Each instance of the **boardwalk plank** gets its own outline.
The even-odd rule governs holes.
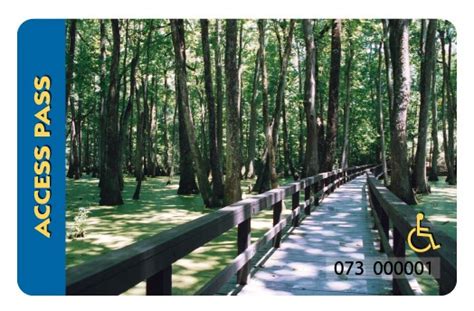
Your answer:
[[[372,229],[373,224],[370,217],[367,205],[365,177],[361,176],[339,188],[322,202],[316,211],[306,218],[301,226],[294,229],[283,241],[280,248],[276,250],[267,260],[256,267],[252,277],[248,284],[236,290],[238,295],[351,295],[384,295],[391,294],[391,276],[380,277],[373,274],[371,264],[376,260],[386,261],[387,257],[376,249],[375,233]],[[360,260],[364,262],[365,273],[361,276],[351,275],[338,276],[334,271],[334,263],[339,260]]]

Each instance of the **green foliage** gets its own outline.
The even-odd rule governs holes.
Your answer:
[[[105,64],[101,63],[100,54],[100,20],[78,20],[71,94],[81,125],[80,153],[85,177],[77,181],[67,181],[67,221],[68,225],[67,266],[79,264],[93,257],[146,238],[207,213],[198,195],[176,196],[178,177],[147,178],[144,182],[140,201],[131,200],[135,183],[133,158],[137,145],[137,129],[140,118],[134,103],[127,131],[127,141],[124,147],[123,172],[125,176],[123,194],[125,204],[119,207],[97,206],[98,183],[97,174],[100,138],[99,122],[103,94],[107,93],[112,50],[112,32],[110,20],[105,20]],[[174,56],[169,20],[130,20],[119,20],[121,45],[119,72],[119,116],[125,111],[130,94],[130,75],[132,60],[138,54],[136,95],[143,102],[143,86],[147,85],[147,96],[156,106],[156,132],[152,139],[158,164],[164,165],[165,154],[173,157],[170,161],[179,175],[178,121],[175,117],[176,106]],[[354,51],[350,74],[349,166],[378,162],[380,150],[376,95],[378,64],[378,48],[383,36],[381,20],[343,20],[342,59],[340,80],[336,164],[340,164],[343,144],[344,104],[347,95],[344,74],[348,66],[346,62],[350,44]],[[303,97],[306,59],[303,31],[299,19],[296,25],[286,80],[285,103],[290,155],[296,169],[301,171],[300,152],[304,153],[305,139],[300,143],[300,133],[306,134],[306,119],[303,110]],[[204,69],[199,20],[185,20],[186,57],[189,98],[197,142],[205,157],[209,159],[209,132],[204,83]],[[191,293],[222,268],[235,256],[235,232],[231,231],[176,264],[177,293]],[[238,20],[239,33],[238,54],[241,78],[241,101],[240,105],[242,134],[241,149],[244,160],[249,143],[250,112],[256,56],[259,47],[257,20]],[[331,43],[331,20],[314,20],[314,31],[318,65],[317,112],[324,128],[327,124]],[[411,94],[407,120],[408,157],[413,158],[418,130],[419,91],[421,59],[421,20],[413,20],[410,25]],[[273,112],[280,70],[280,59],[289,24],[289,20],[267,20],[265,29],[266,43],[265,49],[268,72],[270,103],[270,118]],[[443,189],[442,184],[432,184],[434,192],[443,194],[420,198],[423,203],[417,207],[427,212],[429,219],[435,221],[438,213],[453,219],[453,189]],[[225,21],[220,21],[220,31],[216,33],[216,20],[209,20],[213,84],[216,89],[215,47],[218,36],[222,70],[224,74],[225,44]],[[265,142],[262,105],[262,87],[259,79],[256,100],[257,122],[256,163],[261,163]],[[457,49],[456,30],[449,22],[439,21],[438,28],[445,30],[447,41],[452,41],[451,85],[456,98]],[[390,160],[390,133],[386,70],[383,58],[381,80],[386,152]],[[436,92],[438,115],[442,112],[442,88],[441,43],[437,40]],[[260,218],[252,219],[253,240],[258,237],[271,225],[271,215],[264,212]],[[280,174],[287,170],[288,164],[283,156],[284,128],[280,126],[277,154],[277,169]],[[440,208],[431,209],[429,205],[444,198],[447,203]],[[242,191],[247,193],[253,180],[242,181]],[[71,131],[71,112],[68,111],[67,131]],[[105,66],[105,75],[101,81],[101,66]],[[71,142],[68,134],[67,142],[68,154]],[[226,144],[224,116],[224,154]],[[442,121],[439,116],[438,125],[441,132]],[[448,231],[452,233],[454,226],[450,223]],[[225,103],[225,75],[223,79]]]
[[[88,208],[80,207],[74,217],[74,221],[70,227],[68,235],[68,238],[71,239],[84,238],[86,234],[86,230],[87,222],[89,212]]]

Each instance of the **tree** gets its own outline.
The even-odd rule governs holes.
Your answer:
[[[88,179],[99,177],[100,202],[118,204],[131,183],[127,176],[137,175],[135,200],[162,181],[151,177],[165,174],[168,189],[178,189],[178,194],[201,194],[208,207],[217,207],[240,199],[241,178],[258,177],[252,182],[254,191],[262,192],[278,186],[280,177],[310,176],[326,170],[370,163],[383,163],[385,185],[409,202],[416,198],[412,188],[418,188],[416,175],[426,162],[430,181],[444,171],[444,159],[448,170],[447,182],[456,183],[456,82],[457,48],[456,31],[449,22],[438,22],[438,43],[433,38],[433,28],[426,19],[420,32],[420,22],[399,26],[400,21],[376,20],[344,21],[336,20],[237,20],[225,21],[191,20],[130,20],[94,20],[68,21],[66,37],[67,174],[74,179],[86,174]],[[231,187],[224,204],[224,184]]]
[[[135,165],[135,175],[137,183],[133,196],[133,200],[138,200],[140,195],[141,187],[142,182],[144,178],[144,166],[145,140],[145,136],[146,109],[146,88],[144,82],[142,78],[142,87],[140,88],[144,106],[142,110],[140,103],[140,96],[137,96],[136,100],[137,122],[136,142]]]
[[[73,84],[74,58],[75,53],[77,20],[70,20],[69,31],[69,48],[66,72],[66,99],[71,115],[71,151],[69,155],[69,166],[67,176],[69,178],[79,179],[81,176],[81,172],[79,155],[80,141],[80,132],[81,134],[80,123],[81,119],[77,114],[75,105],[75,101],[71,95],[71,91]]]
[[[316,63],[315,47],[313,35],[313,22],[306,19],[303,22],[303,29],[306,53],[305,70],[304,97],[304,106],[306,117],[306,146],[304,168],[304,177],[316,175],[319,171],[318,140],[317,108],[316,105]]]
[[[437,20],[430,20],[428,26],[426,41],[424,47],[421,64],[420,93],[421,97],[419,118],[418,141],[416,153],[414,180],[415,182],[414,187],[418,193],[429,193],[430,191],[426,176],[426,147],[428,128],[429,110],[432,94],[432,82],[433,72],[436,56],[435,44],[436,40]]]
[[[205,206],[210,207],[211,205],[211,190],[207,176],[206,165],[195,137],[193,120],[188,100],[188,91],[186,83],[187,83],[185,43],[184,34],[184,24],[183,20],[172,19],[171,22],[171,26],[173,43],[175,58],[177,89],[180,98],[179,102],[183,117],[182,119],[185,131],[188,139],[195,171],[198,180],[199,190]]]
[[[101,19],[100,24],[100,56],[99,60],[100,64],[100,95],[99,124],[98,159],[98,163],[99,177],[104,174],[105,166],[105,135],[107,119],[107,103],[106,105],[107,97],[107,91],[106,70],[107,72],[106,63],[106,32],[105,21]],[[99,182],[99,186],[101,187],[101,182]]]
[[[379,134],[380,138],[380,149],[384,181],[384,185],[388,187],[388,173],[386,156],[385,147],[385,138],[384,113],[382,99],[382,83],[381,79],[382,63],[382,50],[384,47],[384,40],[382,39],[379,45],[378,54],[377,80],[377,88],[376,92],[377,100],[377,107],[376,112],[377,110],[378,124],[379,124],[378,129]]]
[[[292,149],[292,145],[290,141],[290,136],[289,132],[288,119],[287,108],[285,104],[285,99],[282,106],[282,116],[283,142],[284,164],[284,177],[292,176],[294,180],[298,180],[298,175],[294,166],[293,162],[292,153],[293,155]]]
[[[257,92],[259,73],[261,53],[261,48],[259,47],[256,57],[253,77],[252,88],[252,93],[250,103],[250,116],[248,142],[247,160],[245,170],[245,178],[253,178],[255,175],[255,164],[256,146],[257,132],[256,134],[257,126],[257,105],[256,100],[257,96]]]
[[[185,126],[184,116],[184,112],[182,108],[181,109],[182,96],[179,91],[179,86],[177,81],[177,77],[175,77],[175,89],[176,105],[178,112],[178,125],[179,147],[179,161],[180,159],[179,166],[179,186],[176,194],[184,195],[189,194],[195,194],[199,193],[199,190],[195,180],[195,176],[192,157],[191,153],[191,149]]]
[[[121,119],[120,128],[120,147],[123,151],[126,139],[128,125],[132,110],[135,98],[136,88],[136,70],[138,63],[140,51],[140,46],[139,42],[138,42],[134,57],[133,57],[131,62],[130,79],[130,93],[127,105],[124,111]],[[141,156],[142,146],[141,142],[142,136],[142,129],[140,123],[139,123],[137,133],[137,152],[135,168],[139,170],[140,174],[137,178],[137,186],[133,196],[133,200],[138,200],[140,192],[141,186],[142,177]],[[136,99],[137,107],[137,111],[140,111],[139,107],[139,95]],[[120,153],[120,164],[121,162],[122,156]],[[140,121],[141,118],[136,117],[138,121]],[[130,153],[132,152],[130,149]]]
[[[431,110],[431,133],[432,145],[431,164],[431,168],[428,179],[430,181],[439,181],[438,174],[438,168],[439,150],[438,129],[439,131],[438,122],[438,111],[437,102],[436,79],[436,60],[433,65],[433,75],[431,80],[432,84],[431,89],[432,87]]]
[[[217,137],[218,153],[221,159],[223,159],[224,150],[223,149],[223,87],[222,68],[222,64],[220,48],[220,41],[219,20],[216,20],[215,29],[215,41],[214,48],[215,58],[214,56],[215,64],[216,90],[216,125]],[[223,161],[220,162],[223,163]]]
[[[213,89],[210,54],[209,33],[208,29],[209,22],[205,19],[200,19],[204,67],[205,90],[207,101],[209,123],[209,141],[210,157],[209,159],[211,167],[212,177],[212,194],[211,205],[216,207],[223,206],[224,192],[223,178],[220,159],[218,152],[218,147],[216,123],[215,104]]]
[[[305,119],[304,102],[301,102],[298,106],[299,128],[298,143],[298,166],[301,170],[301,175],[305,175],[305,165],[304,161],[305,145]],[[298,94],[301,99],[304,97],[303,92],[303,74],[301,56],[302,52],[301,51],[301,44],[296,40],[297,63],[298,67]]]
[[[392,111],[394,103],[393,76],[393,71],[391,61],[390,43],[389,38],[389,22],[386,18],[382,20],[383,30],[383,44],[384,54],[385,68],[386,84],[389,112],[389,117],[390,127],[394,126],[393,125],[392,115]]]
[[[168,77],[167,71],[165,68],[163,75],[164,79],[163,80],[163,88],[164,96],[162,112],[162,124],[161,122],[162,139],[164,147],[163,158],[163,168],[165,175],[169,175],[171,170],[169,158],[169,151],[170,145],[169,146],[168,128],[168,114],[169,96],[170,90],[169,92]],[[175,148],[172,145],[171,148]],[[174,145],[174,140],[173,143]]]
[[[342,23],[340,19],[335,19],[332,24],[331,45],[331,60],[330,71],[329,94],[327,121],[327,126],[325,142],[325,149],[324,156],[323,171],[329,171],[333,169],[335,159],[336,147],[338,116],[339,88],[339,78],[341,58],[341,37]]]
[[[150,142],[150,138],[152,135],[150,132],[151,123],[149,118],[150,114],[150,95],[150,87],[148,83],[148,78],[150,59],[150,51],[151,37],[153,29],[153,21],[148,22],[148,31],[146,43],[146,57],[145,66],[141,80],[141,88],[143,103],[143,109],[141,109],[140,98],[138,95],[136,100],[137,108],[137,123],[135,165],[135,175],[137,183],[133,197],[134,200],[138,200],[140,195],[142,181],[145,179],[145,175],[150,175],[150,169],[151,163],[150,150],[152,146]]]
[[[351,80],[352,62],[354,55],[354,49],[352,43],[351,32],[350,27],[347,27],[348,39],[349,51],[347,54],[345,62],[345,75],[344,79],[345,83],[345,92],[344,115],[344,138],[343,143],[341,164],[341,168],[349,168],[349,148],[350,114],[351,88]]]
[[[392,165],[390,190],[402,200],[409,204],[416,204],[416,200],[409,181],[409,172],[407,156],[407,134],[406,129],[407,111],[410,99],[410,65],[408,20],[389,20],[390,41],[391,59],[393,71],[394,93],[394,105],[392,110],[391,141],[391,149]]]
[[[316,103],[316,107],[319,108],[317,119],[318,129],[318,149],[319,164],[320,170],[323,166],[325,157],[325,148],[326,150],[325,141],[324,112],[323,87],[322,78],[322,74],[320,73],[321,63],[321,53],[323,46],[321,43],[325,33],[329,31],[333,22],[331,19],[330,21],[326,22],[320,31],[316,33],[314,37],[315,45],[315,73],[316,95],[315,99]],[[316,26],[319,22],[314,22],[313,32],[316,31]]]
[[[447,177],[445,181],[454,186],[457,182],[455,169],[454,138],[454,120],[455,116],[454,109],[454,98],[451,86],[451,62],[452,46],[451,37],[447,34],[448,44],[448,55],[446,55],[446,30],[450,30],[445,26],[444,30],[442,27],[439,31],[439,35],[441,44],[442,55],[443,73],[442,119],[443,127],[443,143],[444,155],[447,168]]]
[[[121,167],[118,159],[120,150],[119,146],[118,119],[119,84],[118,69],[120,58],[120,32],[118,20],[111,20],[113,36],[112,52],[112,56],[110,68],[110,79],[106,102],[105,103],[105,110],[107,113],[107,123],[105,128],[104,155],[104,164],[103,173],[100,177],[100,205],[119,205],[123,204],[121,193],[120,178],[120,172]]]
[[[269,178],[270,171],[268,168],[269,163],[268,156],[268,142],[269,138],[267,137],[271,132],[269,120],[269,100],[268,77],[267,67],[266,62],[265,39],[265,20],[259,19],[257,23],[258,24],[259,38],[260,60],[261,79],[262,87],[262,112],[263,126],[266,144],[266,147],[262,157],[263,161],[257,180],[254,186],[253,191],[263,192],[270,189],[270,176]]]
[[[227,124],[226,129],[227,144],[226,153],[226,165],[225,192],[224,201],[226,205],[233,203],[241,199],[240,176],[241,161],[240,150],[240,139],[239,94],[239,76],[236,56],[237,48],[237,20],[227,20],[225,29],[226,37],[225,60],[225,71],[227,96],[226,107],[226,120]]]
[[[266,140],[266,150],[264,153],[264,161],[254,189],[261,193],[267,190],[268,179],[269,177],[272,189],[278,187],[278,178],[275,165],[276,159],[275,155],[277,147],[279,126],[284,99],[286,83],[286,76],[288,67],[289,59],[291,52],[292,42],[295,20],[290,20],[288,32],[286,39],[284,51],[281,60],[276,93],[275,98],[275,106],[271,122],[268,119],[268,113],[266,117],[268,122],[265,130]],[[266,65],[264,65],[265,59],[264,53],[262,51],[262,83],[266,84]]]

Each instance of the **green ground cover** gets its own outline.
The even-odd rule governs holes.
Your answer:
[[[457,223],[457,208],[456,204],[457,200],[457,187],[448,184],[444,181],[445,177],[441,176],[439,181],[435,182],[430,182],[431,190],[431,194],[417,196],[418,205],[414,206],[415,210],[423,212],[429,221],[433,223],[437,228],[443,231],[455,240],[457,237],[456,233]],[[431,295],[438,295],[438,287],[436,282],[432,277],[426,276],[416,278],[424,294]],[[407,247],[407,256],[411,257],[416,261],[416,255]]]
[[[66,245],[66,255],[67,267],[74,266],[85,262],[94,257],[126,246],[202,216],[214,210],[203,208],[202,200],[199,195],[176,196],[178,177],[174,178],[171,184],[167,185],[167,177],[149,178],[142,183],[141,197],[139,201],[131,200],[135,186],[135,181],[133,177],[126,177],[123,194],[124,206],[99,206],[97,202],[99,193],[98,182],[96,178],[85,177],[79,180],[67,180],[67,202],[66,219],[68,231],[72,230],[74,219],[81,207],[89,211],[85,227],[86,232],[84,238],[72,239],[68,238]],[[192,294],[225,267],[236,256],[236,229],[232,229],[184,258],[176,262],[173,266],[173,294]],[[263,211],[252,219],[252,241],[258,240],[272,225],[272,211]],[[245,197],[249,196],[248,191],[249,185],[255,180],[244,180],[241,187]],[[126,294],[144,294],[144,283],[130,290]],[[281,185],[290,182],[281,179]],[[289,211],[284,210],[284,215]]]

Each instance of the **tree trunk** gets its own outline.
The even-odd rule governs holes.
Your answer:
[[[283,102],[282,109],[283,131],[283,142],[284,164],[284,175],[285,177],[292,176],[294,180],[297,180],[298,176],[297,175],[293,164],[291,144],[290,142],[289,131],[287,121],[286,106]]]
[[[416,204],[416,200],[409,179],[409,169],[407,159],[407,135],[406,126],[407,112],[410,99],[410,66],[408,20],[389,20],[391,58],[393,70],[394,92],[394,104],[392,112],[393,123],[391,129],[391,149],[392,163],[391,184],[390,188],[393,193],[408,204]]]
[[[270,133],[269,124],[269,99],[268,80],[268,76],[266,62],[265,39],[265,20],[259,19],[257,23],[259,32],[259,47],[261,55],[260,56],[260,65],[262,85],[262,109],[263,123],[266,146],[268,145],[268,133]],[[264,148],[262,159],[262,165],[255,184],[252,191],[257,191],[260,193],[264,192],[270,189],[270,179],[269,170],[267,166],[269,165],[268,156],[268,148]]]
[[[281,66],[279,74],[275,102],[275,109],[271,123],[268,123],[266,130],[266,154],[263,165],[255,186],[259,193],[269,190],[265,188],[266,183],[265,178],[269,177],[272,189],[277,188],[278,186],[278,178],[276,170],[276,153],[278,138],[278,132],[281,115],[282,107],[284,104],[284,97],[286,85],[286,74],[290,57],[295,20],[291,20],[289,26],[288,34],[286,39],[283,57],[282,56]],[[262,81],[267,79],[262,74]]]
[[[321,37],[321,32],[320,35],[315,37],[315,83],[316,87],[315,104],[317,115],[317,121],[316,119],[318,130],[318,159],[319,169],[321,170],[324,162],[325,146],[325,138],[324,115],[324,104],[321,83],[321,79],[319,73],[319,40]]]
[[[126,97],[127,89],[126,85],[127,81],[127,62],[129,46],[129,20],[125,20],[125,33],[124,54],[122,64],[122,72],[120,76],[119,74],[119,78],[122,82],[119,84],[122,94],[122,98],[120,101],[122,115],[120,119],[120,126],[124,117],[124,113],[126,110]],[[122,136],[122,129],[121,126],[118,132],[120,132],[119,136],[121,140],[121,147],[120,145],[121,150],[119,154],[120,158],[119,161],[121,166],[120,175],[120,179],[121,191],[124,187],[123,168],[123,154],[127,152],[127,148],[123,141],[126,136],[126,132]]]
[[[89,124],[89,120],[85,120],[83,125],[85,134],[85,139],[83,144],[84,156],[83,158],[82,156],[83,162],[81,166],[84,170],[86,174],[90,173],[91,153],[90,133]]]
[[[227,141],[226,148],[226,166],[225,191],[224,201],[226,206],[241,199],[240,174],[241,163],[240,144],[240,131],[239,104],[239,74],[236,56],[237,50],[237,20],[226,20],[226,30],[225,69],[227,97],[226,108],[226,123],[227,121],[226,132]]]
[[[120,32],[118,20],[111,20],[113,36],[112,56],[110,70],[110,80],[106,104],[107,117],[107,123],[105,131],[104,173],[100,175],[101,180],[100,205],[119,205],[123,204],[120,187],[120,176],[119,171],[121,168],[118,162],[119,154],[120,150],[119,146],[118,119],[119,84],[118,69],[120,58]]]
[[[447,96],[447,109],[448,131],[448,153],[450,160],[450,169],[448,169],[448,173],[447,182],[452,185],[457,185],[456,166],[456,160],[454,144],[455,143],[454,139],[455,123],[456,114],[455,109],[455,97],[451,82],[452,46],[452,39],[450,34],[447,38],[448,40],[448,60],[446,80],[447,88],[446,86]]]
[[[136,103],[137,107],[137,123],[136,142],[135,165],[135,175],[137,183],[133,196],[133,200],[139,200],[142,182],[144,178],[144,152],[145,136],[144,138],[145,130],[146,110],[145,106],[146,98],[146,90],[145,85],[142,81],[141,91],[144,104],[143,110],[141,109],[140,104],[140,96],[137,95]]]
[[[151,176],[153,169],[153,165],[151,157],[151,151],[152,147],[151,142],[151,119],[150,119],[152,107],[151,107],[153,103],[150,99],[150,91],[151,87],[149,84],[149,76],[150,72],[149,68],[150,62],[150,53],[151,41],[153,30],[153,20],[150,20],[148,25],[149,29],[148,31],[146,43],[146,58],[144,71],[142,76],[143,96],[143,139],[143,163],[144,169],[142,178],[145,178],[145,176]]]
[[[224,167],[223,162],[224,164],[223,135],[223,87],[222,68],[222,64],[220,48],[220,41],[219,20],[216,20],[215,31],[215,43],[214,47],[215,59],[215,65],[216,87],[216,125],[218,153],[219,157],[220,157],[222,166]]]
[[[269,148],[269,160],[270,178],[272,189],[277,188],[278,186],[278,178],[276,170],[276,151],[277,147],[279,126],[282,110],[285,103],[284,99],[286,86],[286,76],[292,44],[295,20],[291,20],[286,40],[282,59],[281,60],[281,66],[279,74],[276,97],[275,100],[275,108],[272,122],[270,126],[271,131],[267,148]]]
[[[453,160],[452,154],[451,144],[455,144],[454,143],[451,138],[450,131],[449,121],[450,117],[450,103],[452,98],[450,95],[450,86],[449,80],[450,72],[449,63],[450,55],[446,56],[445,30],[440,28],[439,34],[442,50],[443,77],[442,106],[442,113],[443,135],[443,145],[445,161],[447,169],[447,175],[446,182],[453,185],[456,184]],[[448,54],[452,53],[448,44]]]
[[[124,112],[126,111],[128,103],[127,98],[127,63],[129,47],[129,26],[130,20],[127,19],[125,29],[125,38],[124,55],[122,63],[122,82],[121,87],[122,97],[121,102],[122,110],[122,114],[121,121],[124,116]],[[125,169],[129,169],[125,160],[125,166],[123,162],[123,157],[127,158],[132,150],[129,150],[129,145],[124,142],[127,140],[128,133],[127,132],[128,129],[122,129],[122,126],[120,129],[121,145],[122,151],[120,155],[120,162],[124,170]],[[121,175],[121,189],[123,190],[124,181],[123,180],[123,169],[120,173]],[[128,118],[130,117],[131,112],[130,110]],[[133,107],[133,101],[132,104]]]
[[[207,103],[209,123],[209,137],[210,163],[212,175],[212,193],[211,206],[215,207],[219,207],[223,206],[224,194],[223,177],[220,160],[218,152],[217,132],[216,125],[215,102],[213,92],[213,88],[211,66],[210,52],[209,35],[209,22],[205,19],[201,19],[200,22],[201,26],[202,42],[204,65],[205,92],[206,92]]]
[[[431,137],[432,141],[431,156],[431,169],[429,175],[429,181],[439,181],[438,174],[438,166],[439,152],[438,129],[438,113],[437,102],[436,79],[436,59],[433,64],[432,77],[431,83],[432,83],[431,89],[432,87],[431,110]]]
[[[299,131],[298,142],[299,142],[298,157],[298,167],[300,170],[300,175],[304,175],[305,173],[304,155],[305,151],[305,144],[304,125],[305,119],[304,102],[302,103],[298,102]],[[298,72],[298,95],[302,98],[304,97],[303,90],[303,84],[301,58],[300,46],[297,42],[296,48],[297,48]]]
[[[422,55],[420,79],[420,98],[421,96],[420,106],[418,136],[418,141],[415,160],[415,181],[414,186],[417,192],[426,194],[430,192],[426,174],[426,147],[428,130],[429,108],[431,103],[432,93],[432,81],[433,71],[436,55],[435,45],[437,24],[437,20],[430,20],[429,22],[426,39],[424,46],[424,55]]]
[[[448,176],[451,169],[450,163],[449,162],[450,160],[448,154],[448,146],[447,129],[446,108],[446,90],[444,62],[443,60],[443,73],[442,94],[442,98],[441,117],[442,125],[443,145],[444,157],[446,168],[448,172]],[[442,48],[444,48],[442,43]],[[441,39],[441,34],[440,37]]]
[[[377,110],[376,108],[377,114],[379,127],[378,128],[380,139],[380,144],[381,160],[382,164],[384,185],[387,187],[388,185],[388,173],[386,156],[385,147],[385,139],[384,112],[382,98],[382,83],[381,78],[382,78],[381,74],[382,68],[382,49],[384,45],[383,40],[380,43],[378,51],[378,58],[377,81]]]
[[[80,127],[80,116],[77,115],[75,105],[75,101],[71,95],[71,91],[73,84],[74,61],[75,53],[76,38],[77,20],[71,19],[69,27],[69,47],[66,72],[66,98],[71,114],[71,129],[69,164],[67,175],[68,178],[80,179],[81,174],[78,150],[80,147],[79,143]]]
[[[188,139],[194,166],[195,173],[197,177],[201,196],[206,207],[210,207],[211,190],[206,169],[207,166],[203,158],[195,137],[193,120],[188,100],[188,95],[186,65],[184,26],[183,20],[177,20],[173,19],[171,22],[172,36],[175,56],[176,74],[178,89],[179,94],[180,92],[180,107],[183,113],[184,126]]]
[[[306,129],[307,133],[306,138],[306,150],[304,160],[305,160],[303,177],[308,177],[318,174],[319,170],[318,141],[318,132],[316,98],[316,50],[314,37],[312,28],[313,28],[312,21],[308,20],[303,20],[303,30],[305,42],[306,55],[305,70],[304,97],[304,106],[306,117]]]
[[[242,64],[243,62],[243,58],[242,53],[244,48],[243,41],[243,27],[245,20],[241,19],[243,20],[239,20],[240,24],[238,34],[239,38],[238,51],[238,60],[237,64],[238,72],[238,105],[239,119],[240,125],[239,123],[240,147],[239,149],[241,154],[240,157],[241,161],[243,159],[244,141],[243,124],[244,108],[243,89],[242,76],[243,72],[243,68]]]
[[[104,20],[100,20],[100,84],[100,90],[101,100],[99,112],[99,152],[98,163],[99,177],[105,173],[105,146],[106,142],[105,140],[106,134],[108,106],[107,103],[106,78],[106,43],[106,35],[105,22]],[[102,187],[102,178],[100,178],[99,187]]]
[[[138,42],[135,54],[132,59],[131,63],[130,76],[130,94],[128,100],[127,105],[122,113],[120,120],[119,139],[119,147],[120,151],[118,160],[120,164],[120,167],[122,167],[123,150],[125,149],[125,142],[129,139],[128,135],[132,136],[131,135],[130,131],[127,136],[127,132],[129,129],[129,122],[133,107],[133,103],[135,98],[136,86],[136,69],[138,62],[140,51],[140,47]],[[121,173],[120,176],[121,190],[123,190],[123,177]],[[137,111],[139,116],[138,100],[137,98]],[[129,146],[130,151],[128,152],[132,153],[132,145]],[[138,138],[137,141],[137,150],[139,145],[138,144]],[[137,128],[141,125],[138,122]],[[139,198],[139,192],[136,197]],[[139,122],[138,116],[136,121]]]
[[[383,19],[382,22],[384,35],[383,38],[384,57],[385,65],[386,84],[388,101],[389,112],[389,116],[390,128],[393,126],[392,111],[394,103],[393,76],[393,71],[391,61],[390,43],[389,38],[389,23],[387,19]]]
[[[165,94],[162,111],[162,117],[163,115],[162,124],[162,132],[163,136],[162,136],[164,148],[163,155],[163,164],[164,174],[168,175],[170,174],[169,151],[170,145],[169,147],[168,128],[168,111],[169,91],[167,71],[166,69],[164,72],[164,81],[163,90]],[[174,144],[174,141],[171,142]],[[173,146],[170,148],[174,148]]]
[[[261,54],[260,47],[257,52],[255,63],[253,79],[252,88],[252,92],[250,104],[250,119],[248,141],[248,148],[246,165],[245,170],[245,178],[253,178],[255,175],[255,164],[256,146],[256,142],[257,134],[256,136],[257,116],[257,105],[256,101],[257,93],[257,89],[259,74],[259,66]]]
[[[176,126],[176,120],[178,113],[178,105],[175,105],[174,113],[173,114],[172,129],[171,144],[170,159],[170,164],[169,177],[167,183],[167,184],[171,184],[172,179],[174,175],[175,165],[174,166],[174,161],[176,157],[174,155],[176,148],[177,143]],[[193,181],[194,183],[194,175],[192,175]],[[181,178],[180,180],[180,187],[181,185]],[[180,164],[181,166],[181,161]],[[192,174],[192,169],[191,172]]]
[[[352,62],[354,54],[354,50],[352,44],[351,35],[349,32],[349,39],[348,37],[349,45],[349,52],[347,55],[345,63],[345,93],[344,116],[344,136],[342,152],[341,164],[341,168],[349,168],[349,142],[350,122],[349,124],[350,118],[351,84],[351,78]]]
[[[327,121],[327,126],[325,144],[325,153],[323,167],[323,171],[329,171],[333,169],[335,158],[337,133],[338,117],[339,87],[339,78],[341,58],[341,37],[342,23],[340,19],[334,19],[332,27],[331,52],[330,74],[329,89],[328,114]]]
[[[184,122],[184,112],[181,106],[181,96],[179,92],[179,87],[177,81],[177,77],[175,77],[176,101],[176,105],[178,112],[179,156],[180,161],[179,166],[179,174],[180,172],[179,186],[176,194],[182,195],[195,194],[200,193],[195,180],[195,175],[193,165],[193,161],[190,149],[190,145],[185,126]]]
[[[160,168],[157,162],[156,149],[156,145],[155,145],[157,133],[157,105],[156,101],[157,95],[156,97],[157,89],[157,79],[153,76],[151,84],[154,90],[152,94],[154,96],[150,100],[150,106],[149,127],[148,137],[149,141],[148,146],[149,170],[148,175],[152,177],[158,176]]]
[[[128,137],[128,150],[127,169],[129,174],[132,174],[134,170],[133,152],[133,126],[132,122],[129,122]],[[133,107],[131,108],[130,118],[132,118],[133,114]],[[133,106],[133,102],[132,101],[132,106]]]

